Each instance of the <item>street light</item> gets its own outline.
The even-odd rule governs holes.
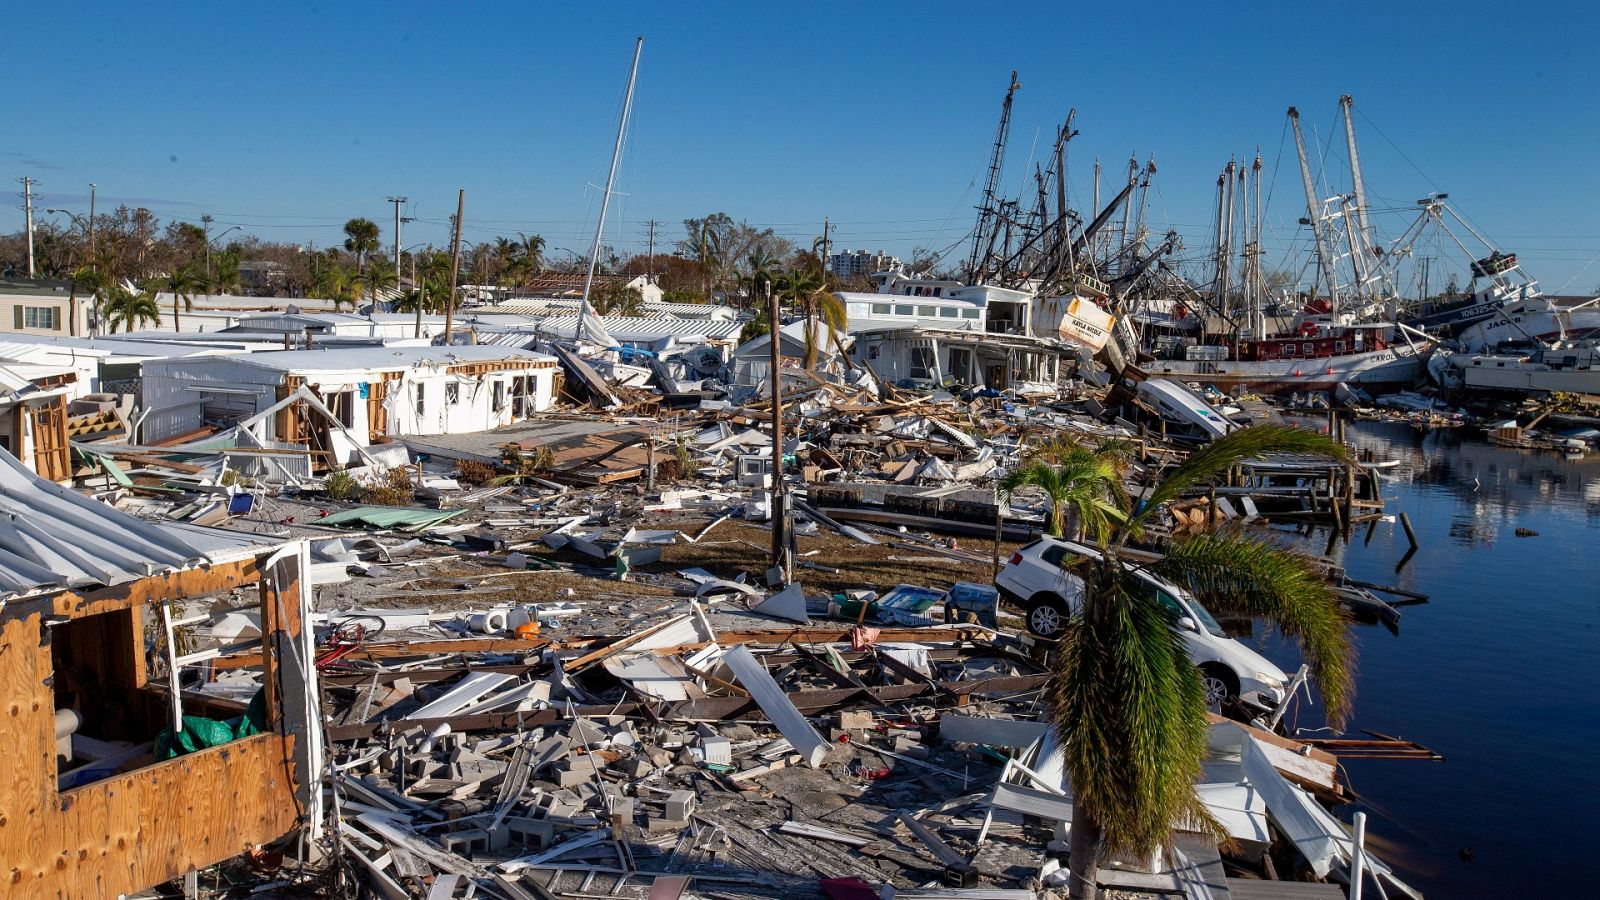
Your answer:
[[[211,248],[215,242],[224,236],[234,231],[240,230],[241,226],[236,225],[229,228],[214,237],[207,239],[205,243],[206,259],[206,270],[208,279],[212,275],[211,252]]]

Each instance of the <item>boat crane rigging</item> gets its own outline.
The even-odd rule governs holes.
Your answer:
[[[968,270],[972,284],[981,284],[988,273],[988,262],[1001,228],[1004,212],[998,194],[1006,147],[1008,140],[1014,97],[1021,84],[1017,79],[1017,72],[1013,70],[1010,76],[993,147],[983,198],[974,235]]]

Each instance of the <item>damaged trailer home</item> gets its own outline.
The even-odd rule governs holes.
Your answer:
[[[941,387],[952,385],[979,386],[997,391],[1040,392],[1053,394],[1062,373],[1061,362],[1068,349],[1051,340],[1020,335],[918,327],[860,331],[853,334],[852,356],[884,382],[902,386]]]
[[[556,387],[557,361],[543,354],[496,346],[358,348],[262,352],[243,356],[150,361],[142,378],[143,424],[139,439],[149,445],[200,436],[275,409],[266,438],[282,443],[307,446],[336,464],[354,462],[361,449],[392,435],[430,435],[484,431],[516,423],[550,407]],[[306,404],[283,403],[304,387],[313,392],[329,415],[310,413]]]
[[[169,522],[147,522],[32,475],[0,453],[0,506],[7,524],[0,532],[0,709],[10,764],[0,790],[0,898],[112,897],[157,885],[267,844],[304,825],[312,838],[322,815],[317,781],[322,743],[309,636],[303,625],[309,612],[307,544]],[[258,621],[260,638],[229,647],[257,655],[251,703],[194,693],[188,677],[208,665],[216,650],[187,653],[186,624],[219,600]]]

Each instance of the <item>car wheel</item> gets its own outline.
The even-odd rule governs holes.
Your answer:
[[[1027,615],[1027,626],[1030,633],[1037,637],[1054,640],[1059,638],[1064,632],[1069,614],[1064,604],[1057,598],[1051,595],[1043,595],[1034,599],[1029,607]]]
[[[1220,709],[1225,705],[1238,700],[1239,688],[1238,680],[1232,671],[1218,664],[1206,664],[1199,668],[1208,707]]]

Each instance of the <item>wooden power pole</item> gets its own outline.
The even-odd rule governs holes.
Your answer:
[[[461,252],[461,241],[462,219],[464,211],[464,189],[459,189],[458,194],[458,206],[454,226],[453,248],[451,274],[448,295],[446,301],[446,313],[444,335],[444,345],[448,348],[452,343],[452,327]]]

